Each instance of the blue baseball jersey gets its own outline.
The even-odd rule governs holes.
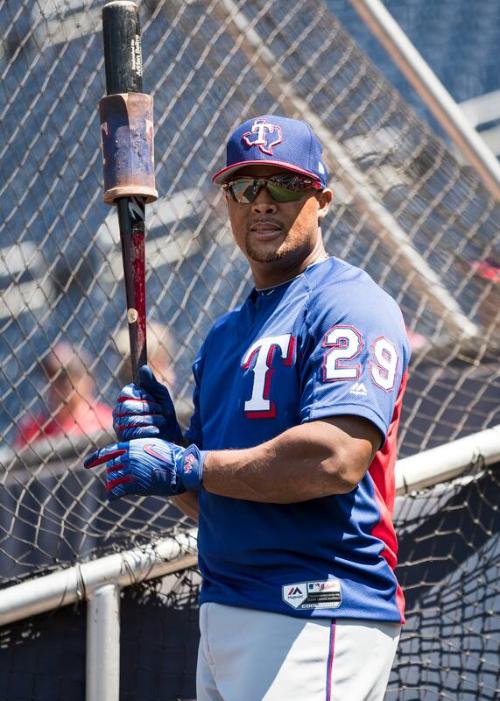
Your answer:
[[[303,617],[336,617],[402,621],[404,600],[395,576],[397,543],[391,517],[394,503],[394,470],[397,432],[409,358],[409,347],[400,308],[364,271],[334,257],[312,265],[291,281],[264,291],[253,290],[242,306],[221,317],[212,328],[194,364],[194,412],[186,437],[204,450],[235,449],[256,446],[301,423],[342,415],[362,416],[379,428],[382,444],[364,477],[352,492],[289,504],[270,504],[224,497],[200,491],[199,562],[203,578],[201,600]]]

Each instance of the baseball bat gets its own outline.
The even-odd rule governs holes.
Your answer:
[[[142,54],[139,16],[136,4],[130,0],[114,0],[105,5],[102,11],[106,88],[107,96],[100,101],[101,131],[103,149],[105,201],[117,207],[123,263],[133,379],[137,381],[137,369],[147,361],[146,323],[145,240],[145,204],[157,198],[154,180],[152,97],[143,93]]]

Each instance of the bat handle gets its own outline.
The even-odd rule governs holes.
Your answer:
[[[137,373],[140,366],[147,363],[146,322],[145,248],[145,203],[143,198],[137,197],[126,197],[117,200],[117,204],[124,271],[130,271],[131,275],[125,275],[125,289],[131,353],[132,377],[137,383]]]

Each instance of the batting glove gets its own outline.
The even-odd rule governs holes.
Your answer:
[[[192,444],[186,449],[158,438],[143,438],[130,441],[120,442],[95,451],[84,460],[84,468],[93,468],[106,463],[106,489],[109,501],[127,495],[152,495],[173,496],[188,491],[200,491],[205,453]]]
[[[167,388],[157,380],[149,366],[145,365],[139,368],[138,375],[138,384],[132,383],[127,385],[122,389],[113,409],[113,427],[119,441],[124,441],[147,437],[157,437],[178,444],[183,442],[182,433],[178,423],[174,406]]]

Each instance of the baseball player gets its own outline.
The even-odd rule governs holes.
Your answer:
[[[244,303],[215,322],[194,363],[194,411],[185,439],[181,436],[171,398],[146,365],[140,370],[140,383],[125,386],[114,409],[114,427],[120,442],[89,455],[85,466],[107,465],[107,491],[112,499],[133,493],[174,496],[189,514],[199,514],[199,563],[202,575],[197,701],[374,701],[383,699],[403,620],[403,596],[395,576],[397,545],[392,519],[396,438],[410,355],[400,308],[364,271],[325,253],[320,226],[332,199],[320,143],[305,122],[267,114],[244,122],[227,141],[227,164],[212,177],[224,192],[234,239],[250,264],[255,286]]]

